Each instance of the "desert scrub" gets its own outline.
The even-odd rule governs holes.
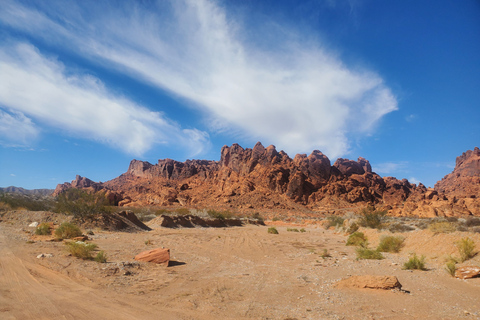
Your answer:
[[[102,250],[103,251],[98,252],[94,259],[97,262],[102,263],[106,263],[107,261],[107,257],[106,253]]]
[[[207,212],[208,216],[214,219],[218,219],[223,220],[231,218],[233,215],[231,212],[227,211],[222,211],[222,212],[211,209],[209,210],[207,210]]]
[[[329,254],[327,249],[323,249],[323,251],[321,255],[320,256],[324,259],[331,257],[331,255]]]
[[[334,227],[342,227],[345,219],[339,216],[330,216],[328,217],[327,218],[327,223],[324,224],[325,229],[328,229],[333,226]]]
[[[47,223],[42,223],[36,228],[35,233],[37,235],[50,235],[51,233],[51,226]]]
[[[299,231],[302,233],[306,232],[307,231],[303,228],[302,227]]]
[[[356,222],[352,222],[348,228],[347,227],[346,233],[348,234],[352,234],[357,231],[358,231],[359,227],[359,226]]]
[[[460,258],[460,262],[463,262],[472,258],[476,255],[475,248],[475,244],[473,240],[467,237],[468,238],[463,238],[459,241],[456,244],[457,249],[459,250]]]
[[[187,208],[177,208],[174,212],[175,214],[180,215],[186,215],[190,214],[190,210]]]
[[[92,254],[93,250],[97,248],[96,244],[81,242],[82,241],[74,242],[76,241],[71,241],[65,243],[70,254],[75,257],[86,260],[90,260],[93,259]]]
[[[456,231],[457,228],[456,228],[455,224],[447,221],[438,221],[440,222],[435,222],[429,225],[428,228],[430,231],[436,234],[437,233],[448,233]]]
[[[387,229],[391,232],[393,233],[398,232],[407,232],[415,230],[415,228],[402,222],[394,222],[390,224]]]
[[[301,232],[296,228],[287,228],[287,231],[290,232]]]
[[[269,227],[267,232],[270,234],[279,234],[278,230],[274,227]]]
[[[59,239],[70,239],[76,237],[83,235],[82,234],[81,230],[77,226],[73,224],[68,222],[63,222],[55,231],[55,237]]]
[[[384,259],[383,255],[379,251],[367,248],[366,246],[361,246],[356,249],[357,256],[357,260],[362,259],[370,259],[379,260]]]
[[[377,248],[377,251],[381,252],[385,252],[398,253],[401,249],[403,247],[405,238],[400,236],[382,236],[380,240],[379,244]]]
[[[58,212],[71,214],[76,218],[82,220],[93,216],[99,213],[111,213],[112,209],[111,207],[115,203],[111,203],[104,192],[91,193],[81,189],[72,188],[57,196],[57,200],[55,206],[55,211]]]
[[[456,265],[458,261],[454,258],[450,256],[447,260],[445,268],[445,269],[453,278],[455,275],[456,269]]]
[[[417,256],[415,252],[404,265],[403,268],[403,269],[408,270],[423,270],[423,271],[427,270],[425,266],[425,261],[426,257],[423,255],[420,257]]]
[[[364,227],[375,229],[381,229],[383,225],[383,222],[388,211],[384,210],[377,210],[376,211],[374,207],[369,207],[362,209],[360,212],[360,219],[359,224]]]
[[[367,241],[367,239],[363,232],[359,232],[358,231],[353,233],[348,237],[346,244],[346,246],[355,246],[365,244]]]

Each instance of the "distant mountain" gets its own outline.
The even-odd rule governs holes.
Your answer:
[[[8,193],[25,195],[44,196],[51,196],[55,190],[51,189],[33,189],[29,190],[20,187],[10,186],[5,188],[0,188],[0,193]]]
[[[424,217],[480,215],[479,162],[479,150],[468,151],[457,159],[457,169],[437,184],[435,189],[428,189],[422,184],[411,184],[407,179],[399,180],[393,177],[382,177],[372,171],[370,163],[362,157],[357,160],[337,159],[333,165],[327,157],[318,150],[314,150],[310,155],[298,154],[292,159],[283,151],[278,152],[274,146],[265,147],[259,142],[252,148],[243,148],[237,144],[222,147],[220,161],[192,160],[180,162],[169,159],[158,160],[156,165],[144,161],[132,160],[127,172],[112,180],[102,183],[98,183],[84,177],[77,176],[71,183],[58,184],[54,196],[72,188],[86,189],[92,192],[104,191],[109,199],[120,206],[183,206],[193,208],[210,208],[232,210],[248,214],[256,210],[264,212],[274,212],[280,210],[311,213],[335,213],[346,212],[371,205],[388,210],[391,215]]]

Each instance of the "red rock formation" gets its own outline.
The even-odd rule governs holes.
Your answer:
[[[438,183],[435,190],[409,183],[406,179],[400,180],[390,177],[383,178],[373,172],[370,163],[361,157],[356,161],[338,158],[332,166],[329,158],[316,149],[310,155],[302,154],[296,155],[293,160],[283,151],[278,152],[274,146],[265,147],[258,142],[253,149],[243,148],[237,144],[222,147],[220,161],[192,160],[181,162],[169,159],[160,160],[154,165],[147,162],[132,160],[127,172],[119,177],[104,183],[99,183],[77,176],[76,180],[58,186],[55,193],[60,193],[71,187],[84,188],[96,191],[100,190],[110,192],[121,206],[143,205],[174,206],[244,210],[253,209],[260,211],[265,210],[295,209],[296,211],[331,212],[340,208],[353,208],[374,205],[389,209],[391,214],[400,215],[419,215],[424,217],[480,214],[480,207],[477,200],[480,193],[478,182],[480,171],[478,166],[480,158],[478,148],[473,151],[469,151],[457,159],[456,171]],[[461,192],[467,192],[469,198],[460,198]]]
[[[154,249],[142,252],[135,256],[134,259],[138,261],[151,262],[163,265],[168,266],[170,259],[170,250],[165,248],[158,248]]]

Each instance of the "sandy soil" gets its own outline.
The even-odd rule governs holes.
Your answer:
[[[480,319],[480,278],[461,280],[452,278],[444,269],[446,254],[456,254],[454,242],[465,236],[472,238],[480,249],[480,234],[460,232],[434,235],[428,230],[405,233],[406,247],[398,254],[385,254],[385,260],[356,260],[355,248],[345,246],[347,236],[317,226],[305,227],[306,233],[287,232],[288,226],[278,226],[279,235],[267,234],[267,226],[249,226],[225,228],[158,229],[148,232],[135,233],[94,231],[92,242],[107,253],[109,262],[105,264],[81,260],[68,256],[62,243],[45,241],[46,237],[35,237],[35,243],[26,242],[32,238],[32,229],[27,226],[32,221],[58,220],[63,218],[40,213],[19,212],[4,216],[0,224],[0,319],[441,319]],[[351,275],[395,275],[405,291],[388,291],[368,289],[337,289],[334,284]],[[132,258],[138,253],[156,247],[170,247],[173,262],[168,268],[152,264],[135,262]],[[411,252],[426,254],[428,271],[411,271],[401,269]],[[375,247],[381,234],[375,230],[366,230],[371,245]],[[465,265],[480,265],[480,255],[474,258]],[[325,248],[332,257],[327,258],[320,257]],[[49,258],[36,258],[41,253],[54,255]]]

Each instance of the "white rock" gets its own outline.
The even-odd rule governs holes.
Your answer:
[[[30,227],[34,227],[34,228],[38,227],[39,223],[37,222],[33,222],[28,226]]]
[[[41,255],[40,253],[37,257],[37,259],[44,258],[45,256],[43,253]]]

